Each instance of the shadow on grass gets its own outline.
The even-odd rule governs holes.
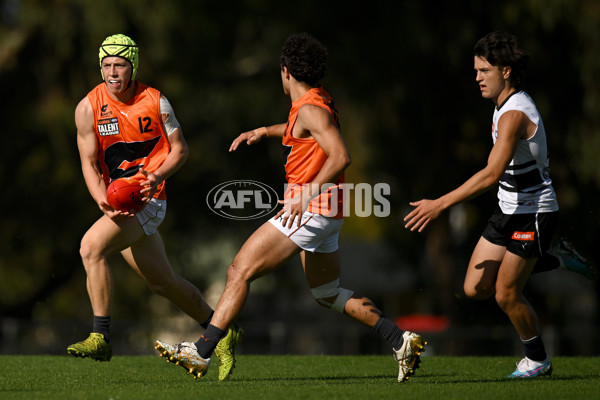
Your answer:
[[[467,377],[461,378],[451,374],[432,374],[411,378],[411,382],[415,384],[461,384],[484,383],[498,383],[513,382],[517,383],[524,382],[564,381],[565,382],[573,381],[598,380],[600,376],[592,374],[579,375],[555,376],[551,377],[547,376],[532,378],[511,378],[503,376],[496,378],[471,378]]]
[[[293,377],[287,376],[264,378],[256,377],[254,378],[245,376],[239,380],[240,383],[257,382],[266,382],[289,381],[299,381],[308,382],[312,381],[333,382],[338,382],[342,383],[346,381],[364,381],[372,384],[374,380],[387,380],[392,379],[397,380],[396,376],[390,375],[374,375],[358,377],[348,375],[350,376],[301,376]],[[233,383],[235,382],[235,378],[232,377],[228,382]]]

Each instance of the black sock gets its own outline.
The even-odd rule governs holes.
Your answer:
[[[529,339],[525,340],[521,339],[525,349],[525,356],[531,360],[540,362],[546,360],[547,356],[543,342],[540,335],[539,335]]]
[[[93,327],[92,332],[99,333],[103,335],[106,342],[110,342],[110,316],[94,316],[93,323]]]
[[[399,328],[393,321],[386,317],[387,316],[382,315],[372,329],[379,334],[392,345],[393,349],[399,350],[403,343],[403,336],[404,331]]]
[[[206,321],[200,324],[204,329],[208,329],[207,328],[211,320],[213,315],[214,315],[214,310],[211,310],[211,312]]]
[[[199,355],[205,359],[210,357],[219,341],[225,336],[226,336],[226,332],[210,324],[209,324],[204,333],[201,337],[195,344]]]

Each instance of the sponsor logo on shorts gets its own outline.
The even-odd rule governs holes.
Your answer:
[[[120,134],[119,126],[117,118],[110,118],[98,120],[98,124],[97,126],[98,132],[100,136],[105,136],[116,135]]]
[[[247,220],[259,218],[269,215],[274,211],[278,204],[279,199],[276,191],[269,186],[260,182],[249,180],[235,180],[220,184],[211,189],[206,198],[206,202],[210,209],[218,215],[229,219],[242,220]]]
[[[511,238],[514,240],[529,241],[533,241],[535,237],[535,233],[533,232],[523,232],[515,231],[512,236]]]

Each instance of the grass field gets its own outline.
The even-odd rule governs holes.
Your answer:
[[[445,399],[600,399],[600,358],[560,357],[553,358],[554,372],[553,377],[530,380],[510,380],[502,378],[514,370],[516,357],[424,357],[420,369],[408,382],[400,384],[396,381],[397,368],[391,356],[263,356],[241,355],[232,380],[218,383],[215,362],[206,376],[196,381],[182,368],[166,362],[157,356],[116,356],[108,363],[58,356],[0,356],[0,399],[61,399],[125,400],[146,399],[245,399],[276,400],[283,399]]]

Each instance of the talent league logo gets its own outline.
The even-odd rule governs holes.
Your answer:
[[[100,136],[120,135],[119,123],[117,118],[109,118],[105,119],[98,120],[97,129]]]
[[[270,214],[274,211],[278,204],[279,199],[276,191],[267,185],[260,182],[249,180],[235,180],[220,184],[211,189],[206,198],[207,205],[216,214],[229,219],[242,220],[247,220],[260,218]]]

